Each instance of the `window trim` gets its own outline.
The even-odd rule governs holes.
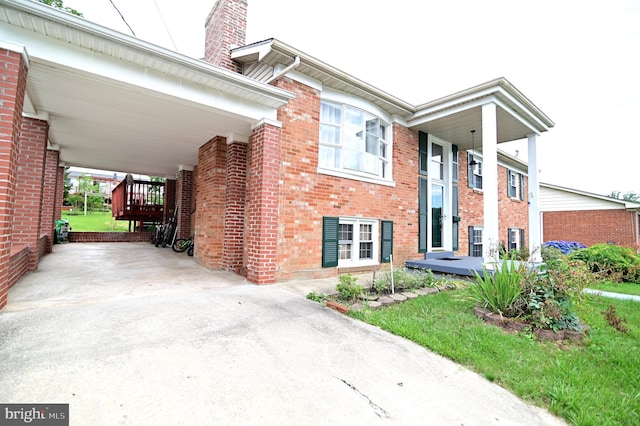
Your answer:
[[[507,168],[507,194],[510,199],[524,201],[525,199],[525,176],[521,173]],[[516,186],[512,185],[512,179],[516,179]]]
[[[470,257],[483,257],[484,249],[483,245],[484,235],[483,236],[484,226],[469,226],[468,231],[469,229],[468,242],[469,240],[468,247],[468,252]],[[477,230],[481,232],[481,242],[478,244],[474,242],[474,231]],[[481,256],[474,256],[474,248],[478,247],[478,245],[481,249]]]
[[[318,155],[317,172],[323,174],[362,181],[389,186],[395,186],[393,179],[393,124],[388,117],[381,116],[379,113],[371,112],[377,109],[368,108],[360,102],[350,102],[343,96],[335,96],[343,99],[323,98],[320,101],[321,111],[323,103],[336,107],[340,107],[341,115],[341,121],[339,125],[340,133],[340,144],[335,144],[323,143],[320,139],[321,129],[323,124],[335,126],[335,123],[323,123],[319,117],[318,154],[321,146],[344,149],[344,119],[347,107],[360,111],[366,115],[374,116],[379,122],[379,126],[384,127],[384,139],[379,135],[378,164],[379,170],[377,175],[360,170],[345,169],[342,163],[339,167],[332,167],[320,164],[320,155]],[[386,156],[382,158],[380,146],[383,142],[386,147]],[[386,177],[382,177],[383,171],[383,161],[386,165],[384,168]],[[366,131],[366,125],[364,124],[363,131]]]
[[[473,189],[479,191],[483,191],[483,186],[477,187],[476,176],[483,177],[483,170],[482,166],[483,160],[482,156],[471,152],[472,151],[467,151],[467,166],[468,182],[468,186]],[[470,164],[473,159],[479,164],[480,172],[479,174],[474,173],[473,168]],[[481,184],[482,186],[482,179]]]

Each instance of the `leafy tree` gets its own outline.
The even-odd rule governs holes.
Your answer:
[[[621,199],[625,201],[636,202],[640,203],[640,193],[632,192],[627,192],[623,194],[622,195],[621,191],[613,190],[610,194],[606,195],[611,198],[617,199]]]
[[[65,7],[63,4],[63,0],[37,0],[42,3],[53,7],[64,11],[71,14],[81,17],[83,17],[83,14],[75,9],[69,7]]]

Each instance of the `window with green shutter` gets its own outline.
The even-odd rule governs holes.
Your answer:
[[[428,165],[429,161],[428,154],[428,134],[423,132],[419,132],[419,173],[424,175],[428,175]]]

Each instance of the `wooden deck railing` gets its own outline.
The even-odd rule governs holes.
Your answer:
[[[112,216],[117,220],[146,221],[161,221],[163,216],[164,198],[164,183],[129,179],[123,179],[112,192]]]

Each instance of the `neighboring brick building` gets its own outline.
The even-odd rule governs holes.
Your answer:
[[[542,218],[543,240],[548,241],[562,240],[579,242],[589,246],[601,243],[608,243],[640,249],[640,203],[636,203],[612,198],[583,191],[542,183],[540,187],[540,209]]]
[[[0,225],[5,237],[0,244],[0,272],[0,295],[1,308],[9,287],[28,265],[34,269],[43,247],[49,247],[53,220],[59,217],[65,165],[167,177],[165,202],[175,199],[180,235],[195,234],[195,259],[204,266],[234,271],[259,284],[299,277],[331,276],[346,271],[377,269],[392,256],[396,265],[438,251],[489,258],[499,243],[512,248],[540,246],[536,137],[554,126],[552,121],[508,81],[502,77],[421,105],[407,103],[276,39],[246,45],[246,0],[218,0],[206,20],[205,62],[198,61],[92,24],[84,20],[31,1],[15,0],[1,7],[12,11],[0,15],[0,67],[5,113],[1,114],[0,154],[11,160],[0,171]],[[529,165],[498,150],[499,143],[527,138]],[[37,186],[40,181],[43,192],[34,191],[33,200],[15,197],[22,185]],[[37,152],[27,175],[21,159],[33,145]],[[92,94],[80,103],[77,98],[84,93]]]

